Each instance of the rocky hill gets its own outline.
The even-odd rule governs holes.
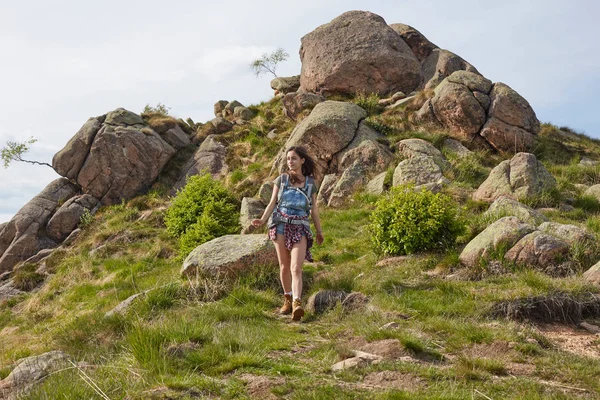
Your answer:
[[[137,114],[121,108],[89,119],[53,160],[53,168],[61,175],[0,228],[0,398],[260,398],[524,398],[593,398],[600,389],[600,351],[596,334],[600,332],[600,248],[597,244],[600,231],[600,142],[568,129],[540,123],[528,101],[504,83],[491,81],[460,56],[436,46],[412,26],[391,23],[370,12],[350,11],[304,35],[300,50],[302,69],[299,76],[273,79],[274,99],[247,107],[234,100],[215,102],[213,120],[201,124],[155,112]],[[261,215],[272,192],[272,181],[284,167],[284,148],[302,144],[316,160],[326,243],[314,249],[316,262],[306,265],[304,273],[310,311],[302,324],[292,323],[274,314],[280,292],[274,248],[262,232],[253,232],[249,221]],[[372,213],[398,186],[444,195],[448,203],[456,204],[463,231],[450,245],[398,255],[378,252],[372,241]],[[190,177],[206,175],[221,184],[240,216],[233,235],[213,223],[213,236],[188,255],[190,243],[179,240],[164,225],[174,198]]]

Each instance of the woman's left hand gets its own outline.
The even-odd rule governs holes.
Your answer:
[[[322,233],[317,233],[316,237],[316,241],[318,245],[321,245],[323,243],[324,239],[324,237]]]

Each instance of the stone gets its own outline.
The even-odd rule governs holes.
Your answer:
[[[325,175],[321,184],[319,192],[317,196],[317,203],[320,205],[324,204],[328,204],[330,196],[335,186],[339,176],[335,174],[329,174]]]
[[[390,150],[379,142],[385,137],[380,134],[367,125],[364,121],[361,121],[353,139],[343,150],[336,154],[337,163],[330,164],[330,169],[335,168],[338,172],[342,172],[348,168],[356,162],[360,163],[365,171],[370,174],[387,168],[392,161],[394,157]]]
[[[538,226],[538,230],[556,237],[566,242],[571,246],[578,244],[585,246],[591,245],[596,241],[593,235],[584,229],[574,225],[568,224],[563,224],[555,222],[545,222]]]
[[[337,304],[341,304],[348,294],[344,291],[324,290],[320,290],[311,296],[308,300],[306,306],[306,310],[313,313],[320,314],[335,307]]]
[[[400,140],[398,147],[399,153],[407,159],[412,158],[426,156],[433,158],[436,164],[443,170],[450,168],[450,165],[439,150],[430,143],[422,139],[415,138]]]
[[[245,121],[251,120],[254,116],[254,114],[251,110],[246,107],[242,106],[239,106],[234,109],[234,114],[233,112],[234,117],[239,118]]]
[[[221,117],[226,105],[228,104],[228,101],[226,100],[218,100],[214,105],[214,113],[215,117]]]
[[[417,30],[411,26],[399,23],[390,24],[390,27],[399,34],[404,41],[409,47],[420,63],[429,56],[433,50],[438,48],[438,46],[429,41],[426,37]]]
[[[533,226],[524,223],[515,217],[509,216],[502,218],[491,224],[465,246],[459,257],[460,262],[469,268],[479,268],[482,261],[488,260],[492,257],[494,252],[512,248],[521,238],[535,230]]]
[[[96,198],[88,194],[78,196],[72,197],[58,209],[49,221],[46,228],[47,235],[53,240],[59,243],[68,237],[77,227],[81,218],[86,211],[93,215],[101,203]]]
[[[105,313],[105,317],[109,318],[116,315],[125,315],[127,311],[131,306],[135,302],[141,297],[145,296],[151,290],[147,290],[130,296],[121,302],[111,310]]]
[[[263,183],[260,188],[258,193],[258,197],[265,207],[268,205],[271,199],[274,187],[274,185],[273,181],[270,181]]]
[[[8,376],[4,380],[0,381],[0,395],[6,396],[7,399],[13,399],[20,398],[28,393],[32,387],[53,372],[72,365],[69,362],[70,358],[69,355],[61,351],[52,351],[39,355],[29,357],[19,360],[16,366]]]
[[[227,118],[228,118],[234,115],[234,111],[236,107],[240,106],[243,107],[243,104],[236,100],[234,100],[226,104],[222,112],[222,117]]]
[[[600,261],[594,265],[587,270],[583,273],[583,279],[587,282],[594,283],[592,284],[600,285]]]
[[[546,169],[542,163],[538,161],[534,154],[527,153],[518,153],[510,160],[506,160],[501,162],[491,171],[489,176],[480,186],[473,195],[473,200],[492,202],[501,195],[506,195],[517,199],[521,199],[534,196],[539,195],[544,191],[553,189],[556,185],[556,180]]]
[[[359,122],[367,116],[366,110],[352,103],[333,101],[327,101],[317,104],[308,117],[304,119],[295,127],[286,143],[274,163],[271,175],[281,174],[286,166],[285,159],[285,150],[292,146],[303,146],[313,158],[318,168],[322,171],[328,171],[329,164],[336,154],[348,146],[353,139],[358,129]]]
[[[495,149],[502,152],[511,152],[509,153],[525,152],[529,151],[534,146],[534,137],[530,132],[515,126],[507,124],[496,118],[488,118],[488,120],[481,130],[480,135]]]
[[[423,88],[427,90],[436,88],[443,80],[458,71],[466,71],[473,74],[480,75],[476,68],[457,55],[447,50],[436,48],[431,51],[427,58],[423,59],[421,63],[423,78]]]
[[[595,160],[593,160],[589,158],[584,156],[585,157],[582,157],[578,165],[583,166],[594,166],[598,165],[599,162]]]
[[[241,205],[240,218],[240,224],[242,227],[242,234],[252,233],[256,228],[250,223],[254,219],[260,219],[262,216],[265,209],[265,206],[261,200],[247,197],[243,197]]]
[[[78,229],[73,230],[65,240],[63,241],[61,246],[70,246],[81,234],[83,232],[82,229],[76,228]]]
[[[221,134],[229,131],[233,128],[233,124],[229,121],[222,117],[217,117],[210,121],[216,130],[216,134]]]
[[[504,258],[518,265],[522,265],[543,271],[549,270],[554,270],[566,261],[569,255],[569,248],[568,244],[555,237],[539,231],[535,231],[526,235],[522,238],[505,254]]]
[[[349,358],[335,364],[331,368],[332,372],[339,372],[344,370],[367,366],[372,364],[376,364],[381,361],[382,357],[372,354],[361,352],[355,351],[356,356]]]
[[[434,114],[439,122],[452,131],[457,138],[470,141],[477,135],[486,121],[486,112],[479,102],[468,87],[462,84],[452,82],[446,78],[441,84],[436,87],[434,96],[431,100],[431,104]]]
[[[385,23],[384,19],[374,13],[359,11],[349,11],[309,33],[301,39],[300,58],[302,63],[301,76],[301,90],[326,95],[341,94],[376,93],[382,95],[399,91],[407,93],[417,88],[422,79],[420,64],[409,47],[396,32]]]
[[[290,93],[295,92],[299,89],[300,85],[300,75],[289,77],[277,77],[273,79],[270,83],[271,88],[280,92],[281,93],[286,94]]]
[[[176,126],[168,130],[163,134],[160,135],[170,146],[177,150],[183,149],[184,148],[191,144],[190,138],[182,129],[178,124]]]
[[[385,179],[387,175],[387,172],[382,172],[376,176],[368,182],[365,188],[366,193],[382,195],[387,189],[385,183]]]
[[[49,256],[55,250],[53,249],[43,249],[38,252],[38,253],[24,261],[24,264],[36,264],[40,262]]]
[[[387,323],[380,327],[381,330],[394,329],[396,329],[400,327],[400,324],[396,323],[398,322],[391,322]]]
[[[442,170],[432,157],[424,156],[418,156],[401,161],[394,171],[393,180],[393,186],[397,186],[405,184],[414,184],[417,188],[422,185],[435,184],[444,184],[448,182],[446,178],[442,175]]]
[[[57,173],[72,181],[75,181],[83,164],[86,159],[93,142],[104,121],[106,116],[90,118],[59,152],[54,156],[52,164]]]
[[[123,108],[117,108],[117,109],[106,114],[106,118],[104,124],[116,126],[137,126],[141,128],[146,125],[145,121],[143,120],[141,116]]]
[[[366,184],[368,180],[366,174],[366,169],[363,163],[359,160],[357,160],[341,174],[329,196],[328,205],[331,207],[339,207],[346,203],[351,197],[351,195]]]
[[[12,280],[10,280],[5,283],[0,284],[0,301],[8,300],[9,299],[20,295],[25,293],[25,292],[15,288]],[[0,394],[2,393],[0,390]]]
[[[583,195],[593,197],[600,201],[600,184],[596,184],[591,186],[584,191]]]
[[[519,94],[508,86],[500,82],[494,84],[490,94],[491,104],[488,116],[496,118],[507,124],[515,126],[529,132],[533,135],[537,134],[540,129],[540,123],[535,113],[529,103]]]
[[[492,203],[484,215],[489,216],[503,217],[504,216],[514,216],[524,222],[533,226],[537,226],[548,221],[548,218],[538,211],[515,200],[505,196],[500,196]]]
[[[185,276],[192,277],[205,274],[215,277],[236,275],[256,265],[272,268],[279,266],[274,246],[265,234],[248,234],[246,235],[226,235],[212,240],[199,246],[190,253],[184,261],[181,272]]]
[[[402,92],[397,92],[392,95],[391,99],[393,103],[398,102],[398,101],[406,98],[407,96]]]
[[[369,300],[368,296],[367,296],[360,292],[352,292],[347,295],[344,299],[341,304],[342,308],[347,311],[353,311],[361,309],[365,307]]]
[[[215,135],[209,135],[184,166],[177,182],[175,183],[173,192],[185,186],[189,177],[194,175],[198,175],[204,172],[209,172],[214,179],[218,179],[227,174],[228,168],[225,161],[227,150],[224,145],[215,140]]]
[[[386,110],[396,108],[405,104],[407,104],[413,100],[414,98],[414,96],[409,96],[411,97],[407,97],[397,100],[391,104],[385,107]]]
[[[51,217],[59,207],[63,203],[78,193],[79,189],[65,178],[59,178],[47,185],[42,191],[19,210],[0,232],[0,272],[12,270],[17,263],[23,261],[36,254],[43,249],[56,247],[57,243],[48,236],[45,231],[46,226]]]
[[[473,154],[469,149],[462,145],[459,141],[452,139],[446,139],[443,145],[443,149],[455,155],[459,158],[467,157]]]
[[[325,97],[319,94],[303,92],[298,93],[295,92],[286,94],[282,99],[284,114],[295,122],[302,111],[313,108],[318,104],[325,101]]]
[[[451,74],[447,77],[447,81],[454,83],[460,84],[465,86],[474,93],[478,92],[479,93],[487,96],[490,91],[492,87],[492,82],[488,79],[484,77],[479,74],[462,70],[457,70]]]

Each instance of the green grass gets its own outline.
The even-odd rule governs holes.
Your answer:
[[[189,280],[180,276],[181,263],[176,256],[177,242],[167,234],[160,210],[144,221],[137,220],[142,211],[167,206],[169,199],[160,188],[128,202],[100,209],[71,248],[55,252],[46,263],[51,274],[40,289],[0,303],[0,378],[6,377],[18,359],[52,350],[63,350],[84,363],[81,368],[111,398],[194,398],[257,398],[245,380],[250,374],[267,382],[264,397],[270,394],[291,399],[428,399],[483,398],[478,392],[494,399],[550,399],[589,398],[600,390],[600,361],[565,351],[530,324],[491,317],[491,309],[500,302],[564,292],[576,296],[600,291],[577,276],[558,279],[524,268],[512,268],[504,275],[484,275],[472,280],[451,279],[461,266],[458,257],[464,245],[499,216],[483,216],[488,205],[467,200],[484,175],[500,158],[477,153],[467,160],[451,160],[455,183],[444,191],[460,204],[468,225],[467,232],[449,249],[421,252],[385,263],[373,250],[367,227],[378,196],[356,194],[344,209],[320,209],[325,243],[312,249],[317,263],[304,267],[304,299],[322,289],[362,292],[370,299],[365,309],[348,310],[339,305],[321,314],[308,313],[302,323],[293,323],[275,313],[280,305],[281,292],[277,267],[254,266],[235,279],[222,280],[206,277]],[[228,142],[229,157],[235,160],[226,184],[237,193],[254,192],[268,173],[269,163],[294,124],[282,119],[280,99],[251,107],[257,116],[246,126],[237,127],[219,139]],[[547,211],[552,220],[586,226],[591,232],[600,233],[599,203],[583,196],[571,183],[594,182],[597,170],[576,165],[574,160],[584,147],[586,156],[600,155],[596,141],[567,131],[566,156],[551,154],[558,132],[545,125],[537,154],[558,179],[561,193],[574,198],[575,211]],[[99,397],[73,368],[52,375],[34,388],[27,398],[95,398]],[[410,120],[410,109],[374,113],[369,119],[386,126],[389,143],[409,137],[422,137],[439,147],[446,135],[445,131],[416,131]],[[406,359],[392,359],[334,374],[332,365],[352,355],[354,350],[383,340],[396,340]],[[410,384],[403,387],[364,385],[380,374],[405,377]],[[131,295],[148,290],[124,314],[106,318],[104,314]],[[534,205],[554,205],[563,200],[551,193],[528,201]],[[499,344],[511,347],[507,354],[485,355],[485,350]],[[21,282],[32,282],[30,265],[21,270]],[[530,373],[521,375],[514,370],[515,364],[529,367]],[[588,392],[571,391],[541,381],[584,389]],[[266,139],[266,134],[277,127],[277,139]],[[381,328],[389,322],[396,322],[398,328]]]

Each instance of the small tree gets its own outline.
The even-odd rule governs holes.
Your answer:
[[[254,73],[257,77],[264,73],[270,72],[275,77],[277,77],[276,70],[279,63],[288,60],[289,54],[282,48],[278,48],[270,54],[264,53],[260,58],[253,61],[250,66]]]
[[[143,110],[142,113],[146,114],[150,114],[154,113],[161,114],[166,116],[170,114],[169,113],[170,107],[168,107],[161,103],[158,103],[155,107],[149,105],[151,104],[146,104],[146,105]]]
[[[33,164],[49,166],[50,168],[54,168],[49,164],[44,162],[40,162],[31,160],[26,160],[22,158],[22,155],[30,150],[30,146],[38,140],[32,137],[24,142],[16,142],[8,141],[5,147],[2,148],[0,157],[2,158],[4,168],[8,168],[8,167],[12,161],[18,161]]]

